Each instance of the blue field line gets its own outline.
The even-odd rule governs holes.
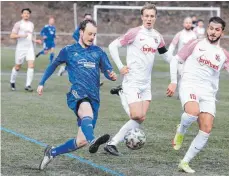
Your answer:
[[[106,166],[98,165],[90,161],[75,155],[71,154],[67,154],[69,153],[65,154],[64,155],[70,158],[72,158],[78,160],[79,162],[87,164],[93,167],[115,176],[125,176],[124,174],[116,172],[116,171],[110,169],[105,167]],[[0,127],[1,131],[4,131],[10,133],[27,141],[34,143],[43,147],[46,147],[47,145],[47,144],[40,142],[36,140],[23,135],[23,134],[18,133],[9,129],[2,127]]]

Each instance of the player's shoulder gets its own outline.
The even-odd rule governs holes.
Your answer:
[[[153,34],[161,37],[162,37],[162,35],[158,30],[154,29],[153,28],[152,33],[155,33]]]
[[[142,26],[136,26],[138,27],[130,28],[129,28],[127,32],[130,33],[138,33],[142,28],[143,30]]]
[[[96,45],[92,45],[91,47],[90,45],[90,49],[97,52],[104,52],[104,50],[100,47]]]
[[[44,28],[48,28],[49,26],[47,23],[44,27]]]
[[[22,20],[18,21],[14,24],[16,25],[18,25],[22,24]]]

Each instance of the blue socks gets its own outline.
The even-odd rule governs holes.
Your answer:
[[[54,53],[51,53],[49,58],[50,60],[50,62],[51,64],[54,58]]]
[[[82,131],[84,134],[86,138],[86,140],[90,143],[95,139],[94,135],[94,131],[93,127],[92,122],[93,119],[89,116],[86,116],[82,118],[81,121],[81,127]]]
[[[55,157],[58,155],[74,151],[78,149],[75,137],[74,139],[71,139],[69,140],[65,143],[51,150],[51,154],[54,158]]]

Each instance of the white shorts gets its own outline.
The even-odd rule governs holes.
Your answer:
[[[144,85],[144,89],[143,90],[140,86],[139,88],[129,86],[128,84],[122,84],[123,92],[123,93],[125,96],[128,104],[130,104],[136,102],[144,101],[148,100],[151,101],[152,97],[151,91],[151,87],[149,85],[146,89]]]
[[[19,64],[17,65],[23,64],[25,58],[27,60],[25,61],[34,60],[35,60],[34,48],[32,47],[27,48],[29,49],[18,49],[17,47],[15,54],[15,64]]]
[[[183,109],[186,103],[190,101],[194,101],[198,103],[199,104],[200,112],[206,112],[214,116],[215,117],[216,112],[216,108],[215,103],[216,99],[214,94],[206,91],[206,89],[200,88],[196,86],[185,85],[181,84],[180,87],[179,91],[179,95]]]

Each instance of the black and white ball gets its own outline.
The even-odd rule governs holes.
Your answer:
[[[133,150],[135,150],[139,149],[143,147],[146,141],[146,137],[144,132],[142,132],[144,131],[138,128],[136,128],[131,130],[130,130],[125,134],[124,139],[125,143],[127,147]]]

